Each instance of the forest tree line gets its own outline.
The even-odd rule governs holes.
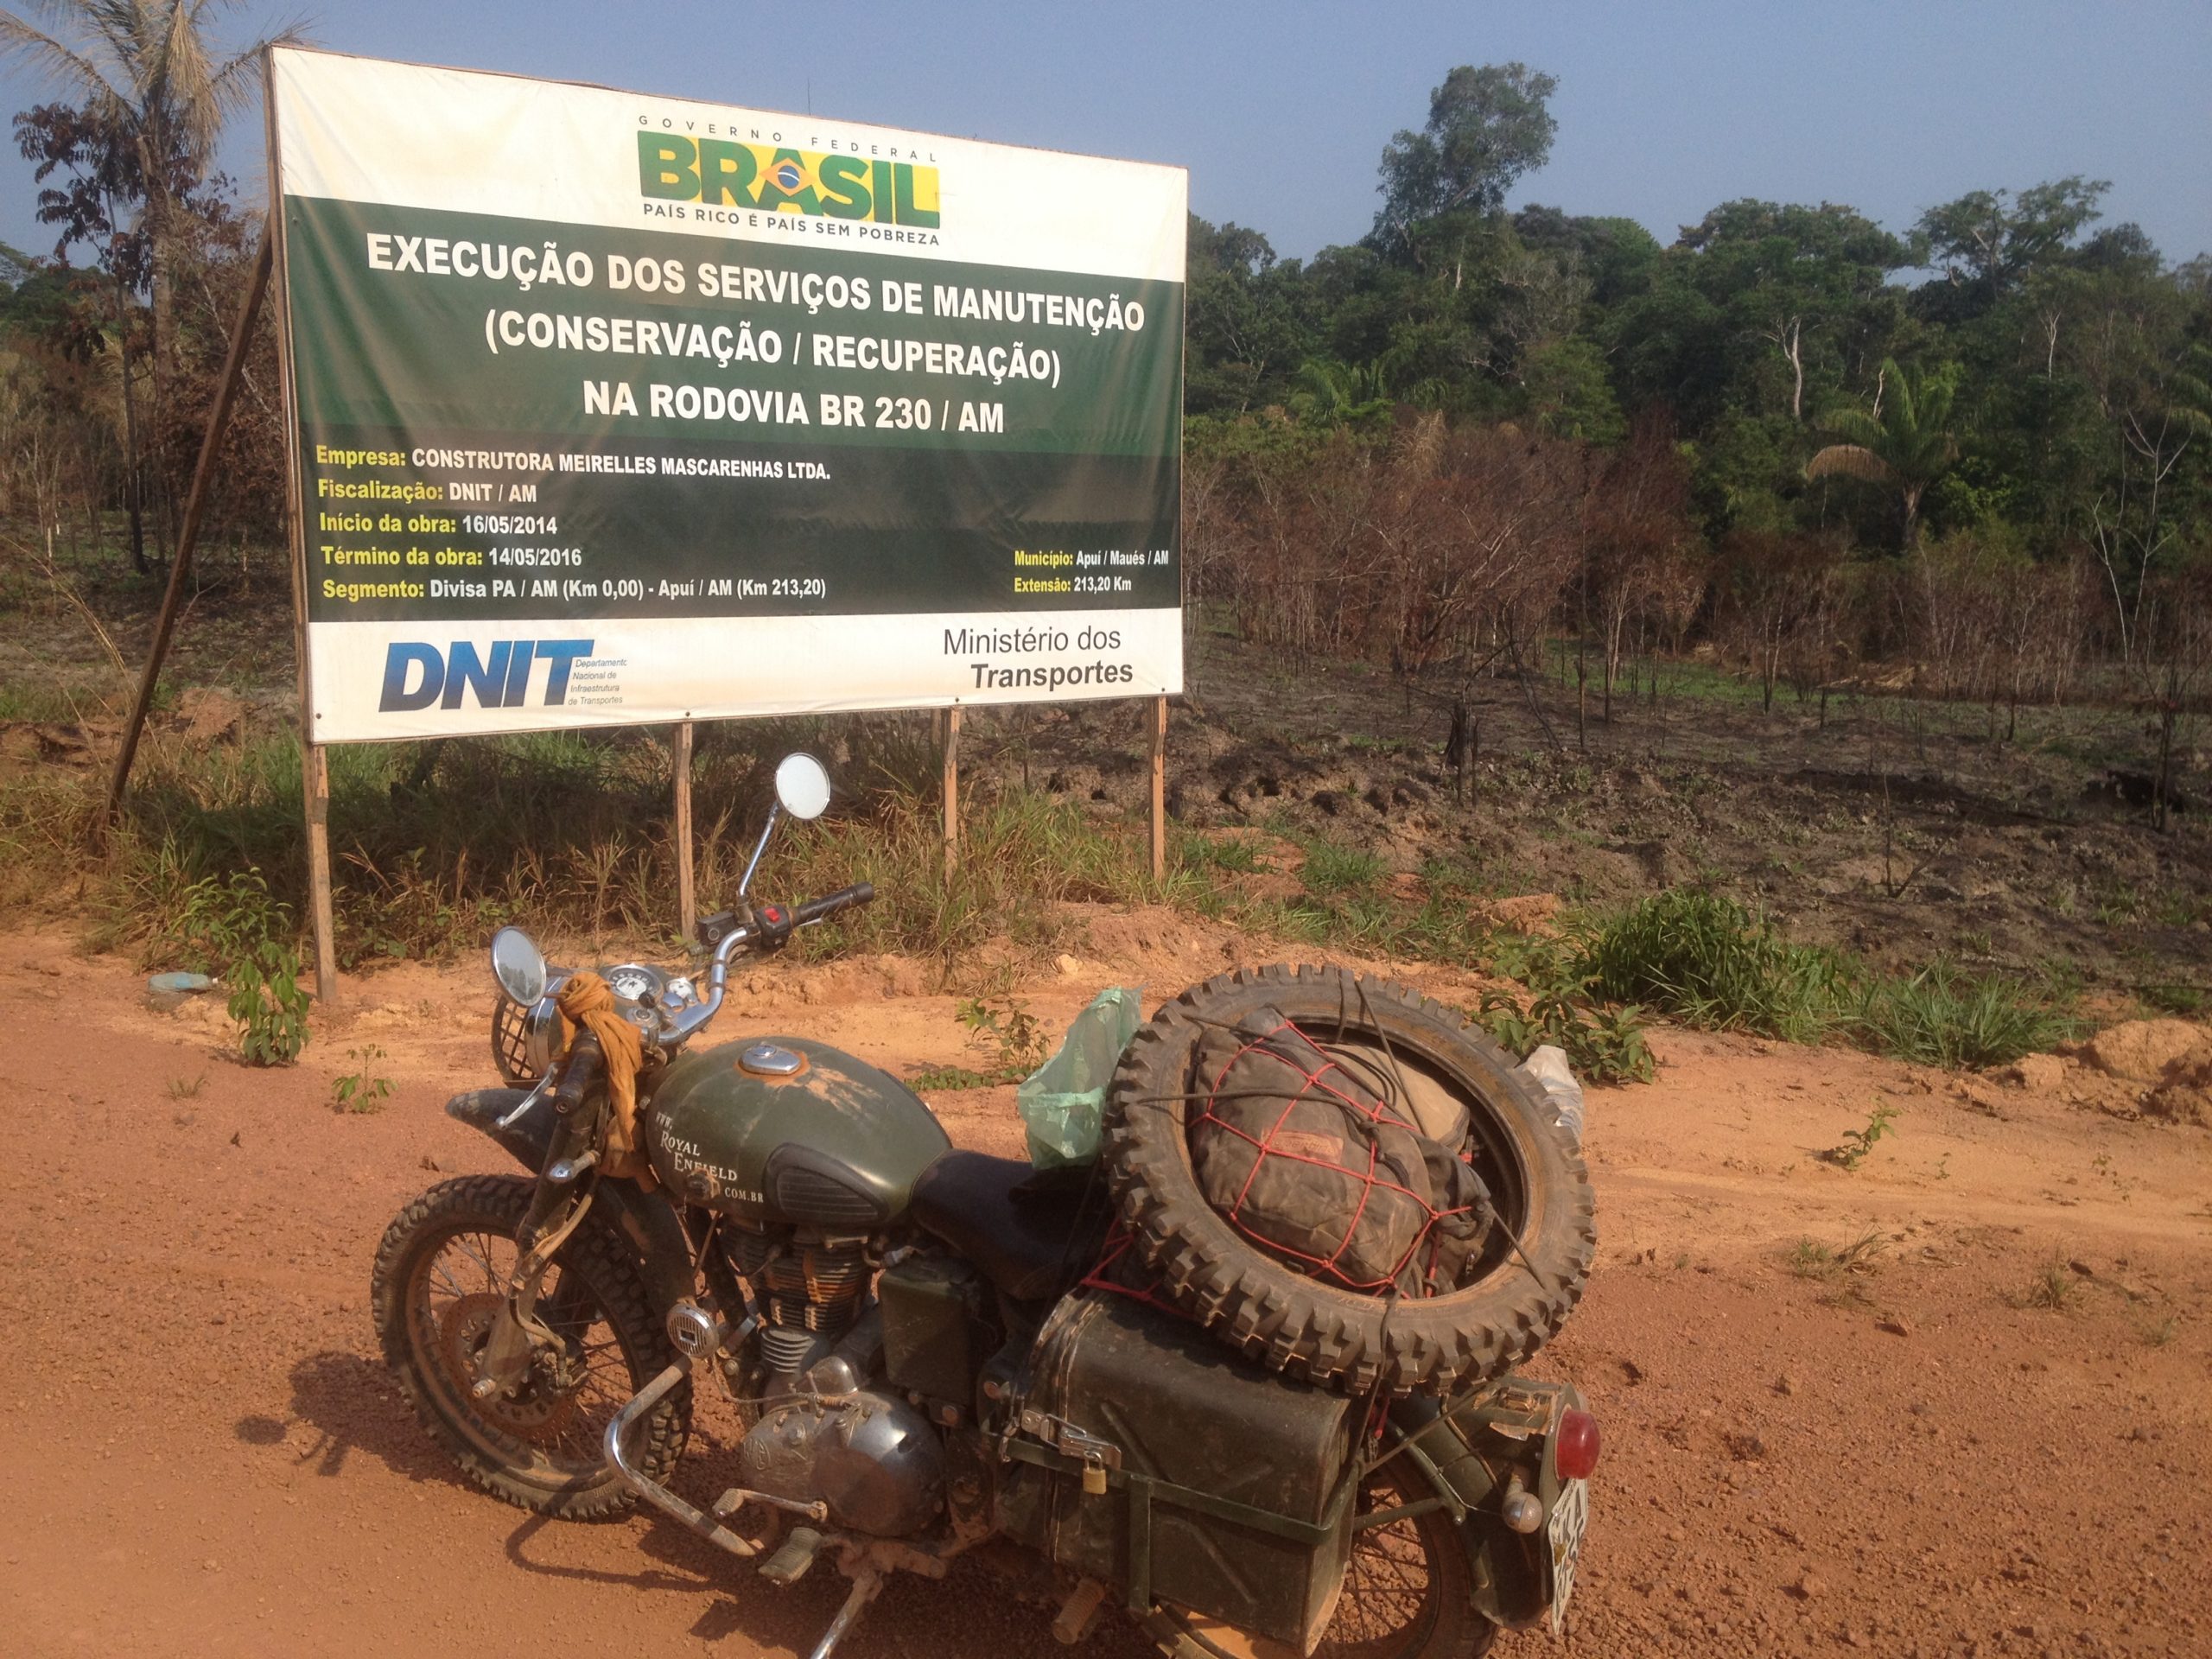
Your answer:
[[[1846,205],[1726,201],[1665,245],[1636,221],[1504,202],[1551,150],[1553,78],[1510,64],[1454,69],[1433,93],[1425,124],[1390,138],[1380,159],[1381,205],[1366,236],[1305,261],[1279,258],[1260,231],[1192,219],[1190,249],[1186,535],[1193,588],[1256,640],[1420,670],[1523,660],[1547,633],[1568,631],[1597,658],[1607,695],[1628,657],[1710,641],[1761,678],[1808,693],[1868,660],[1913,659],[1927,690],[2010,704],[2076,694],[2085,669],[2124,669],[2123,684],[2149,700],[2202,699],[2212,588],[2212,259],[2171,264],[2137,226],[2106,221],[2107,182],[2081,177],[1967,194],[1892,232]]]

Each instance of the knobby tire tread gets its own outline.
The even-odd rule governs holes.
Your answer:
[[[1537,1087],[1516,1071],[1514,1063],[1457,1013],[1404,988],[1331,965],[1233,969],[1182,992],[1136,1033],[1116,1071],[1106,1116],[1102,1154],[1110,1187],[1141,1260],[1160,1274],[1161,1293],[1233,1347],[1281,1374],[1352,1395],[1445,1394],[1504,1375],[1557,1332],[1582,1294],[1595,1248],[1594,1198],[1585,1164]],[[1522,1231],[1535,1276],[1514,1252],[1477,1283],[1434,1298],[1389,1300],[1330,1287],[1294,1272],[1243,1238],[1204,1198],[1190,1164],[1186,1106],[1165,1099],[1189,1090],[1192,1050],[1204,1032],[1262,1005],[1326,1024],[1349,1008],[1361,1031],[1379,1024],[1394,1045],[1419,1039],[1431,1067],[1441,1061],[1466,1090],[1470,1111],[1489,1111],[1528,1162],[1534,1221]]]
[[[371,1306],[384,1353],[423,1427],[444,1445],[469,1478],[490,1494],[533,1513],[574,1521],[616,1517],[634,1505],[637,1495],[613,1472],[602,1470],[590,1481],[560,1488],[524,1478],[512,1466],[492,1458],[445,1414],[446,1402],[419,1371],[407,1327],[413,1313],[404,1303],[418,1241],[457,1216],[510,1239],[528,1208],[534,1185],[527,1178],[474,1174],[441,1183],[415,1198],[391,1222],[379,1247],[372,1275]],[[634,1392],[675,1360],[676,1351],[652,1312],[639,1264],[596,1218],[588,1215],[554,1259],[566,1269],[580,1273],[610,1325],[620,1332]],[[668,1480],[689,1441],[694,1402],[688,1377],[630,1433],[633,1464],[656,1483]]]

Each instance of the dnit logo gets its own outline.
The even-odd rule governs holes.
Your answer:
[[[594,641],[585,639],[501,640],[492,643],[481,656],[473,641],[455,640],[442,651],[429,643],[398,641],[389,645],[379,704],[380,712],[412,712],[437,704],[447,709],[461,708],[464,692],[473,691],[477,703],[487,709],[526,707],[534,671],[539,663],[545,665],[540,707],[563,706],[575,661],[591,653]]]

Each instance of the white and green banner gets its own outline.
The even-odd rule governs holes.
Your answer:
[[[271,54],[270,97],[302,514],[309,694],[318,742],[763,714],[1177,693],[1181,688],[1179,463],[1186,175],[1184,171],[561,84],[279,48]]]

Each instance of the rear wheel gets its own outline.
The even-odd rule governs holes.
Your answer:
[[[445,1183],[416,1198],[390,1225],[378,1252],[372,1281],[372,1308],[382,1345],[425,1427],[443,1441],[464,1471],[493,1495],[537,1513],[577,1520],[610,1516],[629,1506],[635,1494],[601,1462],[602,1436],[617,1411],[676,1357],[651,1310],[638,1267],[589,1217],[567,1241],[545,1274],[536,1311],[559,1339],[558,1349],[537,1351],[523,1381],[482,1401],[474,1398],[473,1359],[489,1335],[519,1255],[514,1239],[531,1204],[534,1184],[526,1179],[480,1175]],[[688,1439],[692,1400],[687,1379],[628,1433],[632,1459],[652,1479],[665,1480]]]
[[[1497,1629],[1473,1607],[1471,1573],[1447,1510],[1439,1508],[1356,1530],[1338,1601],[1312,1659],[1477,1659],[1491,1647]],[[1300,1659],[1295,1648],[1252,1637],[1182,1610],[1161,1608],[1152,1616],[1147,1630],[1173,1659]],[[1401,1475],[1405,1460],[1397,1459],[1370,1474],[1361,1492],[1358,1515],[1370,1516],[1434,1495]]]

